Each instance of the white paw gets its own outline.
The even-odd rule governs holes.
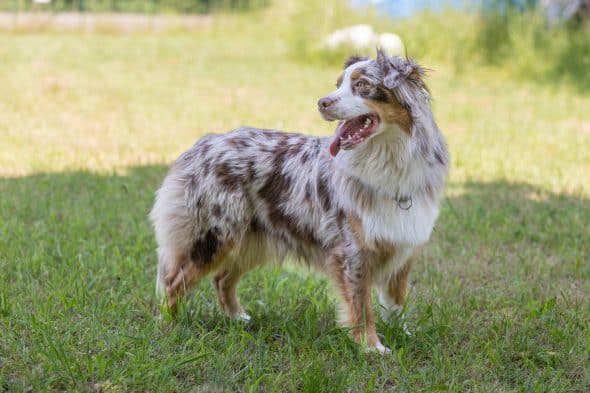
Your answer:
[[[370,346],[366,347],[366,351],[369,352],[377,352],[382,355],[390,354],[391,352],[391,350],[380,343],[378,343],[374,346]]]
[[[232,319],[238,321],[244,322],[245,323],[249,323],[251,320],[251,316],[246,313],[242,312],[232,316]]]

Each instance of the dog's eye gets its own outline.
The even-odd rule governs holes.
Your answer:
[[[358,88],[362,88],[368,85],[368,83],[364,80],[359,80],[355,82],[355,87]]]

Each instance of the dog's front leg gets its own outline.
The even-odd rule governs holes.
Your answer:
[[[341,322],[345,326],[351,329],[351,333],[353,338],[357,343],[366,345],[368,350],[374,350],[383,354],[392,352],[381,343],[377,334],[371,306],[371,278],[366,263],[357,257],[341,258],[342,262],[342,268],[336,276],[337,285],[341,292],[343,298],[344,314]]]
[[[411,266],[411,259],[404,262],[403,266],[394,272],[378,286],[379,301],[381,306],[381,315],[384,320],[389,320],[396,316],[401,317],[401,324],[404,331],[408,336],[411,335],[401,314],[406,300],[408,277]]]

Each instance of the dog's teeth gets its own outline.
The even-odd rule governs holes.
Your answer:
[[[365,121],[365,127],[369,125],[370,125],[371,121],[370,117],[369,119],[368,117]]]

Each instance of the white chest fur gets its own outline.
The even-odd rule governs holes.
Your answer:
[[[408,209],[404,209],[400,207],[396,201],[388,197],[381,196],[370,210],[363,212],[360,216],[365,234],[369,239],[380,240],[399,246],[418,246],[427,242],[429,238],[439,211],[437,203],[429,199],[422,196],[412,196],[412,206]]]

